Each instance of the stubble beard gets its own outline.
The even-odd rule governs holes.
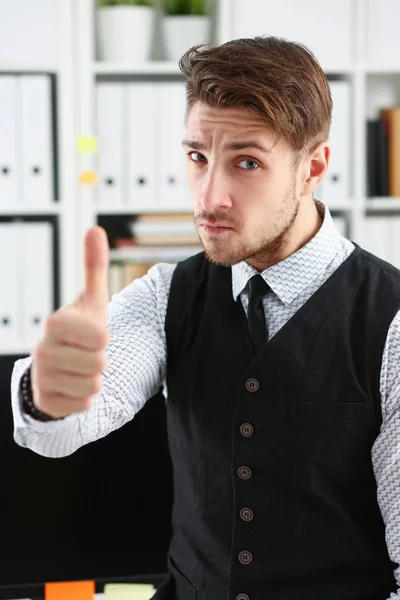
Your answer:
[[[208,248],[198,232],[198,237],[203,247],[206,258],[214,264],[227,267],[230,267],[240,262],[245,261],[256,266],[259,262],[265,268],[276,264],[280,261],[285,249],[289,235],[297,218],[300,203],[296,196],[294,183],[293,181],[284,199],[276,220],[275,231],[268,236],[263,238],[262,235],[255,235],[259,239],[252,243],[249,234],[242,233],[236,229],[233,235],[239,238],[231,250],[227,252],[226,243],[223,239],[215,238]],[[210,221],[214,218],[210,215],[207,215]]]

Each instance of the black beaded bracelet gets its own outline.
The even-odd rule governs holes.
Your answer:
[[[35,407],[33,401],[33,397],[31,383],[31,367],[30,365],[23,375],[21,381],[22,404],[25,412],[27,414],[36,420],[43,422],[58,420],[42,412]]]

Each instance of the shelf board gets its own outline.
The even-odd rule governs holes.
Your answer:
[[[6,62],[0,61],[0,73],[55,73],[59,71],[59,65],[53,62],[34,63],[30,63],[29,61]]]
[[[167,209],[163,207],[158,207],[138,208],[132,205],[130,205],[114,206],[116,205],[106,206],[97,205],[93,207],[94,214],[99,215],[119,215],[130,214],[134,215],[147,214],[152,213],[150,214],[166,213],[170,214],[191,213],[193,212],[193,208],[185,207],[178,207],[171,209]]]
[[[37,215],[58,215],[62,214],[64,210],[61,205],[57,204],[57,205],[46,206],[40,207],[8,206],[0,206],[0,216],[19,216],[30,215],[28,216]]]
[[[381,198],[370,198],[366,199],[365,206],[366,210],[377,211],[391,211],[393,210],[400,211],[400,198],[392,197],[383,197]]]
[[[148,61],[140,63],[119,63],[95,61],[92,64],[92,70],[94,74],[99,75],[179,75],[183,76],[180,70],[177,62],[164,60]],[[400,64],[381,64],[351,63],[349,64],[333,64],[321,65],[326,75],[352,75],[360,73],[371,74],[396,74],[400,75]]]
[[[185,212],[192,213],[194,208],[184,207],[178,207],[171,209],[166,209],[162,207],[150,207],[141,209],[131,205],[124,205],[120,206],[110,205],[95,205],[93,209],[94,215],[112,215],[129,214],[136,215],[154,213],[152,214],[165,213],[173,214]],[[330,211],[345,211],[350,212],[354,210],[357,204],[353,200],[349,199],[349,200],[336,201],[322,200],[328,207]]]
[[[26,355],[26,356],[30,355],[32,351],[32,347],[21,343],[22,344],[17,344],[9,346],[1,347],[0,348],[0,356],[22,355]]]
[[[168,262],[181,261],[202,251],[201,245],[191,246],[162,246],[158,247],[150,246],[151,247],[138,246],[110,249],[110,261],[115,262],[141,263],[164,262]]]
[[[168,61],[148,61],[140,63],[121,63],[103,62],[97,61],[92,64],[92,71],[98,75],[180,75],[184,77],[176,62]]]
[[[323,70],[326,75],[337,74],[341,74],[352,75],[358,71],[358,66],[354,64],[330,64],[321,66]]]
[[[336,200],[322,199],[323,203],[326,204],[330,211],[351,211],[355,209],[356,204],[353,199],[341,200]]]
[[[400,64],[389,65],[385,63],[386,64],[376,64],[378,65],[368,64],[364,65],[364,70],[367,75],[371,74],[395,74],[400,75]]]
[[[98,75],[179,75],[184,76],[180,70],[177,62],[164,60],[148,61],[140,63],[119,63],[96,61],[92,62],[92,71]],[[354,74],[358,69],[357,65],[347,64],[332,64],[323,66],[324,71],[327,75],[332,74]]]

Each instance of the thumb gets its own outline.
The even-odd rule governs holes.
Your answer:
[[[104,229],[98,226],[94,226],[87,231],[84,241],[84,287],[81,295],[79,304],[85,311],[102,320],[105,318],[109,297],[108,293],[107,278],[109,259],[109,249],[107,235]]]

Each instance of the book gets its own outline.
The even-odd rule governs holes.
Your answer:
[[[366,141],[367,176],[366,187],[367,197],[376,197],[389,196],[389,172],[388,163],[389,155],[388,140],[387,121],[381,118],[367,120]]]
[[[389,153],[388,130],[386,121],[383,118],[378,119],[377,135],[378,153],[377,152],[378,164],[377,168],[378,174],[378,191],[377,196],[381,196],[385,197],[389,196]]]
[[[396,197],[400,197],[400,170],[398,166],[400,163],[400,107],[395,106],[381,109],[380,116],[383,121],[387,133],[388,141],[388,158],[389,184],[388,186],[389,196]]]
[[[379,190],[379,172],[378,168],[379,164],[378,156],[379,148],[378,137],[379,119],[367,119],[366,138],[367,180],[366,183],[366,192],[368,197],[375,197],[380,195]]]

